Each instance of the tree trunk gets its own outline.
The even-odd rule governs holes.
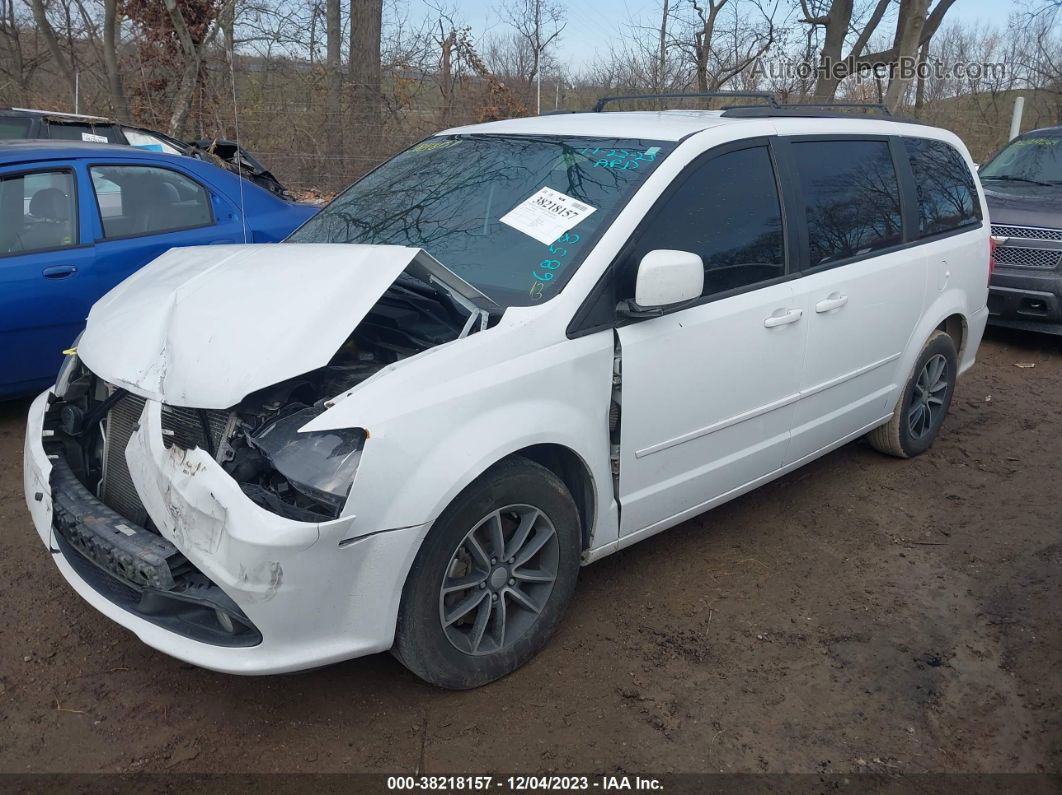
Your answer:
[[[351,0],[350,11],[350,63],[351,103],[354,127],[363,142],[367,154],[372,157],[378,154],[382,137],[380,107],[381,99],[381,50],[382,0]]]
[[[168,132],[172,137],[181,138],[192,108],[192,104],[199,71],[199,62],[198,55],[193,59],[188,61],[182,74],[181,80],[173,100],[173,109],[169,123]]]
[[[916,116],[923,108],[925,102],[926,80],[923,71],[924,65],[928,62],[929,42],[925,41],[921,46],[918,62],[920,69],[916,84],[915,107]]]
[[[105,0],[104,9],[103,52],[103,60],[108,82],[108,86],[112,110],[119,120],[132,122],[133,118],[125,95],[117,51],[120,20],[116,11],[117,0]]]
[[[698,91],[704,93],[709,91],[708,69],[716,20],[721,9],[728,0],[709,0],[708,13],[703,20],[703,26],[695,35],[695,66]]]
[[[895,111],[903,100],[907,86],[913,76],[911,68],[922,39],[922,34],[926,24],[930,0],[902,0],[894,47],[897,59],[886,94],[885,103],[890,110]]]
[[[452,110],[453,96],[452,57],[454,47],[456,43],[456,31],[451,29],[449,33],[444,36],[441,41],[440,76],[440,92],[442,96],[442,107],[440,115],[440,123],[443,128],[449,127]],[[440,33],[444,32],[440,22]]]
[[[39,32],[43,35],[51,55],[55,61],[61,77],[68,83],[69,87],[72,109],[76,101],[76,79],[69,61],[61,49],[57,36],[48,19],[45,10],[43,0],[32,0],[32,11],[34,20]]]
[[[341,25],[340,0],[327,0],[325,9],[326,33],[326,59],[325,66],[327,143],[330,155],[340,155],[343,150],[343,131],[341,88],[342,77],[340,71],[341,49]]]
[[[843,77],[839,71],[842,60],[842,50],[849,28],[853,11],[853,0],[834,0],[824,20],[825,34],[823,46],[820,53],[820,73],[815,86],[814,102],[829,102],[834,99],[840,82]]]
[[[202,62],[202,54],[212,43],[219,28],[216,20],[228,13],[236,0],[225,0],[201,41],[197,44],[194,40],[181,10],[176,0],[162,0],[181,47],[185,61],[180,84],[173,100],[173,108],[169,125],[169,134],[175,137],[181,137],[191,110]]]
[[[663,8],[661,20],[659,40],[659,50],[656,86],[656,90],[661,92],[665,89],[667,70],[666,39],[668,18],[669,14],[669,0],[663,0]]]

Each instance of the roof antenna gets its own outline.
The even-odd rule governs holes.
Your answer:
[[[248,234],[246,220],[244,192],[244,179],[242,165],[242,152],[238,122],[237,97],[234,70],[234,37],[231,38],[228,54],[230,80],[232,91],[234,126],[237,152],[236,159],[237,174],[239,178],[240,216],[244,244],[248,244]]]

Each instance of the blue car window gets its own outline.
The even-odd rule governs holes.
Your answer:
[[[170,169],[138,166],[107,165],[90,167],[92,182],[106,239],[112,239],[190,229],[210,225],[214,222],[208,192],[195,181]]]
[[[48,171],[7,177],[0,180],[0,255],[6,255],[63,248],[77,245],[77,225],[76,198],[73,176],[69,171]]]

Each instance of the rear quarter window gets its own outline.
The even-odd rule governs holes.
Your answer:
[[[965,160],[954,147],[944,141],[918,138],[905,138],[904,142],[914,175],[918,200],[919,236],[924,237],[978,224],[982,219],[973,176]]]

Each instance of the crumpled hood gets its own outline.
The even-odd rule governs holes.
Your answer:
[[[395,245],[288,244],[222,245],[171,249],[107,293],[92,307],[77,353],[87,367],[104,380],[146,397],[179,406],[213,409],[230,408],[251,392],[326,365],[351,332],[403,270],[415,260],[431,259],[420,250]]]

